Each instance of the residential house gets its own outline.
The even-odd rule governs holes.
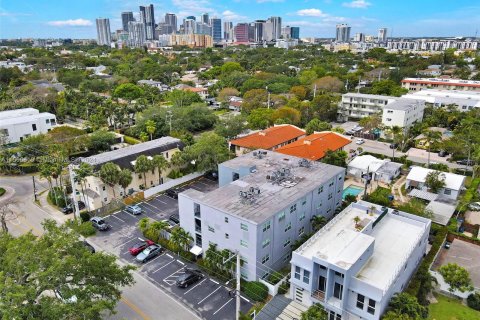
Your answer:
[[[137,84],[141,85],[145,85],[150,86],[156,88],[161,92],[165,92],[170,90],[169,86],[164,84],[161,82],[150,79],[151,80],[141,80],[137,81]]]
[[[24,138],[40,134],[44,134],[48,132],[57,125],[56,116],[53,114],[45,112],[40,113],[39,110],[32,108],[22,108],[24,109],[9,110],[0,112],[0,143],[15,143],[23,141]]]
[[[456,200],[464,188],[466,176],[464,176],[447,172],[441,172],[440,178],[444,180],[445,184],[445,187],[440,189],[437,193],[432,193],[428,188],[425,183],[427,175],[436,170],[415,166],[413,166],[407,176],[405,186],[406,190],[410,190],[409,195],[431,201],[440,198],[446,198]]]
[[[348,163],[347,170],[347,176],[353,177],[357,179],[362,179],[364,174],[372,173],[372,180],[382,182],[387,184],[391,183],[394,179],[400,175],[401,171],[402,164],[400,163],[393,162],[388,159],[381,160],[374,157],[370,155],[362,155],[356,157]]]

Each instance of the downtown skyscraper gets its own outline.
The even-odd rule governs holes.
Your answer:
[[[177,23],[177,17],[175,14],[171,13],[166,13],[165,16],[165,24],[166,24],[172,27],[173,31],[173,32],[177,32],[178,28]]]
[[[222,22],[220,18],[217,18],[215,17],[210,19],[210,25],[212,29],[212,33],[213,41],[216,42],[220,42],[222,39]]]
[[[111,37],[110,24],[109,19],[105,18],[98,18],[97,20],[96,18],[97,36],[97,44],[100,45],[108,45],[108,47],[111,43]]]
[[[335,41],[339,43],[346,43],[350,42],[350,35],[351,27],[350,27],[346,24],[337,24],[336,27],[336,39]]]
[[[135,21],[133,14],[133,12],[122,12],[121,16],[122,22],[122,30],[128,32],[128,25],[130,21]]]
[[[154,12],[154,8],[153,4],[148,5],[150,6],[140,6],[140,21],[144,24],[145,32],[145,38],[148,40],[153,40],[155,37],[155,23]]]

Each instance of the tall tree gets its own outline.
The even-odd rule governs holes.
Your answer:
[[[152,162],[154,169],[155,167],[158,171],[158,183],[161,184],[162,182],[162,172],[170,166],[168,161],[164,158],[164,156],[160,154],[161,155],[157,155],[153,156]]]
[[[123,169],[122,169],[119,174],[119,178],[118,182],[120,186],[124,189],[124,196],[127,196],[127,192],[126,189],[131,183],[133,179],[132,176],[132,172],[127,168]]]
[[[394,295],[391,299],[389,303],[389,309],[394,312],[400,314],[407,315],[413,319],[417,319],[426,318],[428,315],[428,309],[418,303],[417,299],[413,296],[407,293],[398,293]]]
[[[112,313],[121,297],[121,289],[134,283],[131,271],[135,267],[129,266],[119,266],[114,256],[98,252],[91,255],[79,240],[78,235],[64,226],[59,227],[51,220],[46,220],[43,225],[45,231],[42,236],[36,237],[31,232],[15,238],[6,233],[0,233],[0,301],[0,310],[0,319],[42,319],[46,320],[67,319],[77,320],[88,319],[101,320],[108,313]],[[54,292],[61,292],[63,299],[59,298]],[[75,303],[67,303],[71,299],[75,299]]]
[[[453,292],[457,290],[461,292],[472,291],[473,287],[471,279],[467,270],[457,264],[453,263],[449,263],[446,265],[444,265],[439,268],[439,272],[442,276],[447,284],[449,285],[449,291]]]
[[[314,119],[313,119],[307,124],[305,128],[307,136],[315,132],[326,131],[331,130],[332,126],[328,122],[320,121],[320,120],[316,118]]]
[[[395,144],[398,142],[399,136],[402,132],[402,128],[398,126],[392,126],[387,129],[387,131],[391,136],[392,134],[392,138],[394,146],[393,148],[392,146],[392,156],[393,160],[391,161],[395,161]]]
[[[441,189],[445,187],[446,183],[445,182],[445,174],[439,171],[430,171],[426,176],[425,180],[425,184],[431,192],[436,193]]]
[[[172,230],[170,241],[179,248],[181,248],[184,250],[188,250],[188,247],[193,240],[193,237],[186,231],[182,228],[181,227],[177,227]]]
[[[115,198],[116,198],[115,189],[115,185],[118,184],[120,175],[120,171],[119,167],[115,164],[111,162],[107,162],[101,166],[98,175],[102,182],[106,184],[112,188],[113,196]]]
[[[88,208],[89,212],[90,211],[89,204],[85,197],[85,193],[86,185],[85,187],[86,179],[87,177],[93,175],[93,167],[89,163],[83,162],[79,165],[79,167],[73,170],[75,174],[75,182],[79,183],[81,188],[82,194],[83,202],[87,204]]]
[[[321,162],[341,167],[346,167],[346,162],[348,155],[346,151],[340,150],[335,151],[327,150],[327,151],[324,156],[321,160]]]
[[[310,220],[310,222],[312,226],[313,231],[315,232],[321,229],[327,222],[326,218],[324,216],[318,215],[314,215]]]
[[[212,132],[202,133],[194,145],[186,147],[183,152],[184,158],[189,162],[194,161],[196,170],[201,171],[217,170],[218,164],[223,162],[229,159],[230,153],[227,142],[225,139]]]
[[[151,160],[146,157],[148,156],[142,155],[141,155],[135,159],[134,171],[137,173],[142,174],[142,175],[144,179],[144,187],[145,189],[149,186],[147,186],[146,175],[147,172],[153,169],[153,165]]]
[[[147,120],[145,123],[146,130],[150,137],[150,140],[153,140],[153,134],[154,134],[156,130],[156,126],[154,121],[152,120]]]
[[[428,155],[427,164],[427,168],[429,168],[430,164],[430,153],[435,144],[437,144],[440,140],[441,142],[441,134],[439,131],[427,130],[424,130],[423,135],[424,135],[427,146]]]

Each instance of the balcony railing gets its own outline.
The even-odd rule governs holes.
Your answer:
[[[319,290],[316,290],[310,295],[314,298],[319,301],[324,301],[325,299],[325,292],[323,292]]]
[[[201,232],[201,227],[199,226],[195,226],[195,231],[197,232]]]

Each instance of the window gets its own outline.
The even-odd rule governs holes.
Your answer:
[[[321,265],[319,266],[321,270],[326,270],[327,268],[325,266]]]
[[[392,121],[392,119],[390,118],[386,118],[387,121]]]
[[[225,238],[228,239],[229,239],[229,234],[227,233],[225,233]]]
[[[265,232],[270,229],[271,225],[271,223],[272,222],[268,221],[267,222],[263,224],[263,232]]]
[[[375,315],[375,311],[376,301],[375,301],[371,299],[369,299],[369,303],[368,305],[367,312],[373,315],[374,313]]]
[[[320,201],[317,206],[317,209],[320,209],[322,206],[322,201]]]
[[[335,271],[335,275],[340,277],[343,278],[344,278],[344,274],[343,274],[339,272]]]
[[[329,183],[329,187],[333,186],[334,184],[333,180],[332,182]]]
[[[343,291],[343,285],[336,282],[335,281],[334,288],[334,297],[341,300],[342,299]]]
[[[264,264],[269,261],[269,254],[265,255],[262,259],[262,264]]]
[[[291,206],[290,209],[290,213],[292,213],[296,211],[296,204],[295,204]]]
[[[302,200],[302,205],[306,205],[307,199],[305,196]]]
[[[278,216],[279,221],[281,221],[285,219],[285,212],[281,212]]]
[[[333,195],[331,192],[328,196],[328,200],[332,199]]]
[[[224,218],[225,223],[228,223],[229,222],[229,218],[227,217]]]
[[[319,276],[318,285],[318,290],[322,292],[325,292],[326,288],[326,278],[323,276]]]
[[[105,191],[106,189],[105,185],[104,187],[103,185],[102,190]]]
[[[363,295],[359,294],[357,294],[357,298],[356,307],[360,309],[363,309],[364,307],[364,303],[365,297]]]
[[[303,212],[299,217],[299,221],[301,221],[305,219],[305,212]]]
[[[299,230],[298,234],[299,236],[303,234],[304,232],[304,227],[301,227]]]
[[[243,223],[241,223],[241,229],[245,231],[248,231],[248,225],[247,225]]]
[[[323,191],[323,187],[322,185],[319,189],[318,187],[318,194],[322,193]]]
[[[287,231],[291,230],[291,222],[290,222],[286,225],[285,230],[286,233]]]
[[[208,231],[213,232],[214,234],[215,230],[213,227],[209,226],[208,227]]]
[[[445,195],[451,195],[451,189],[445,189],[444,192]]]
[[[291,242],[290,237],[287,239],[286,239],[283,245],[284,247],[288,247],[286,246],[290,245]]]
[[[263,248],[267,247],[270,243],[270,239],[265,239],[262,243],[262,248]]]
[[[294,274],[295,279],[300,280],[300,276],[301,268],[297,266],[295,266],[295,276]]]
[[[35,131],[37,130],[37,128],[36,124],[32,124],[32,130]]]
[[[309,283],[310,271],[306,270],[304,270],[303,277],[303,282],[307,284]]]
[[[169,154],[167,151],[165,154],[165,158],[169,159],[167,158],[169,158]]]
[[[248,248],[248,242],[244,240],[240,240],[240,245],[244,247]]]

